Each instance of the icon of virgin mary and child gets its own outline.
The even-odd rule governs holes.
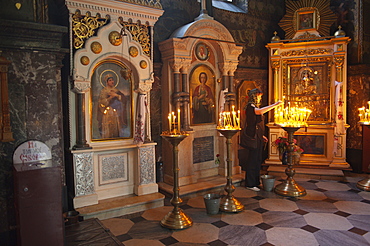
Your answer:
[[[111,138],[124,137],[124,131],[127,126],[126,111],[127,98],[121,91],[116,88],[116,82],[112,73],[108,73],[103,77],[103,81],[107,84],[101,91],[99,96],[98,113],[97,117],[99,130],[102,138]]]

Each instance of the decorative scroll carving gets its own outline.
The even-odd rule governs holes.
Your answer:
[[[230,62],[219,63],[219,68],[221,72],[222,70],[222,75],[228,75],[233,76],[234,73],[237,68],[237,64],[236,62],[228,61]]]
[[[140,148],[139,155],[139,159],[141,160],[140,167],[140,184],[146,184],[153,183],[155,182],[154,175],[155,172],[154,167],[155,162],[154,158],[155,154],[154,151],[154,147],[143,147],[145,148]]]
[[[74,86],[73,90],[77,93],[83,93],[90,89],[91,88],[91,84],[90,82],[86,82],[74,81]]]
[[[279,69],[280,65],[280,61],[271,61],[271,65],[272,69]]]
[[[87,12],[85,16],[82,16],[80,11],[77,10],[73,16],[72,17],[72,24],[73,36],[74,44],[73,44],[75,49],[79,49],[83,47],[85,41],[92,36],[93,36],[98,28],[106,24],[109,19],[109,15],[105,18],[101,18],[100,14],[97,14],[96,17],[92,17],[90,12]]]
[[[141,5],[144,6],[151,7],[159,9],[162,9],[162,4],[161,6],[160,0],[120,0],[118,1],[125,2]]]
[[[150,75],[150,78],[144,81],[145,82],[141,82],[138,84],[138,88],[135,89],[136,92],[144,94],[148,93],[152,88],[152,84],[154,83],[154,73],[153,71]]]
[[[181,61],[176,59],[176,60],[170,62],[170,64],[169,64],[171,68],[172,68],[175,73],[179,73],[182,66],[182,62]]]
[[[124,26],[125,29],[129,31],[132,36],[132,39],[139,43],[141,46],[143,51],[146,56],[151,57],[151,38],[149,29],[147,25],[141,25],[143,24],[124,22],[121,17],[120,19],[119,17],[119,23]]]
[[[320,55],[331,54],[333,51],[333,49],[327,48],[319,48],[315,49],[307,49],[293,50],[282,52],[281,55],[284,56],[290,57],[295,56],[314,55]]]
[[[75,170],[75,195],[77,196],[81,196],[95,193],[94,183],[93,162],[92,157],[92,153],[83,153],[81,154],[74,154]]]
[[[298,36],[296,39],[304,40],[313,39],[314,39],[320,36],[317,35],[308,33],[309,32],[306,32],[304,33],[303,34]]]
[[[334,60],[336,68],[337,67],[342,67],[344,62],[344,56],[334,56]]]

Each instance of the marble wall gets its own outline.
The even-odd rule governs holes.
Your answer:
[[[61,48],[61,39],[63,34],[68,32],[66,27],[20,22],[7,22],[0,24],[0,45],[1,55],[11,62],[8,71],[8,83],[9,107],[11,118],[11,124],[14,141],[0,143],[0,239],[6,241],[11,233],[16,227],[14,201],[12,162],[12,156],[16,147],[24,141],[33,139],[43,142],[51,149],[53,161],[58,164],[64,169],[63,133],[62,110],[61,74],[62,62],[67,50]],[[40,37],[48,37],[41,40]]]

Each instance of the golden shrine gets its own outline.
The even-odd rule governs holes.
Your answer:
[[[269,51],[269,95],[270,103],[280,100],[284,100],[286,105],[293,107],[305,108],[312,111],[307,119],[307,125],[293,134],[297,143],[304,151],[301,157],[300,165],[304,165],[340,169],[350,168],[346,160],[346,130],[349,126],[346,122],[346,117],[347,57],[347,45],[350,39],[339,26],[334,36],[329,36],[330,25],[335,19],[329,8],[329,4],[325,4],[326,0],[313,1],[287,2],[287,13],[279,24],[286,34],[284,40],[280,39],[275,31],[275,35],[266,46]],[[285,131],[276,124],[280,119],[278,114],[271,112],[268,122],[270,146],[266,164],[281,164],[278,149],[271,145],[278,137],[285,135]]]

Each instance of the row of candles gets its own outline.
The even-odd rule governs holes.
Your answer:
[[[226,111],[220,112],[219,117],[217,128],[218,129],[235,130],[239,130],[241,129],[240,122],[240,110],[235,111],[235,107],[233,104],[232,109],[232,111]]]
[[[359,122],[365,124],[370,124],[370,101],[368,101],[368,106],[369,108],[367,109],[364,107],[357,109],[359,110],[359,114],[360,120]]]
[[[298,127],[307,126],[307,121],[312,111],[306,108],[292,107],[290,106],[290,102],[288,102],[288,106],[284,108],[283,105],[275,109],[275,113],[274,118],[276,124],[283,126]],[[235,106],[232,106],[232,111],[224,111],[219,114],[217,129],[234,130],[241,130],[240,119],[240,110],[235,111]],[[180,109],[178,109],[176,117],[175,112],[168,113],[169,130],[169,134],[174,135],[181,135],[181,124]],[[367,121],[369,121],[370,114],[367,112]]]
[[[232,111],[225,111],[220,113],[220,115],[217,128],[220,129],[225,129],[230,130],[235,129],[240,130],[240,110],[235,111],[235,106],[232,106]],[[175,112],[168,113],[169,132],[167,132],[171,135],[181,135],[181,113],[179,108],[177,111],[177,115],[176,117]]]
[[[289,101],[287,106],[284,109],[284,105],[282,105],[276,108],[274,114],[274,123],[285,127],[298,127],[307,126],[307,121],[312,111],[312,110],[305,108],[307,107],[301,108],[300,108],[296,106],[291,106]]]
[[[180,109],[178,109],[177,112],[177,117],[176,116],[174,112],[172,112],[168,114],[169,130],[170,135],[181,135],[181,124]],[[177,119],[176,121],[176,117]]]

